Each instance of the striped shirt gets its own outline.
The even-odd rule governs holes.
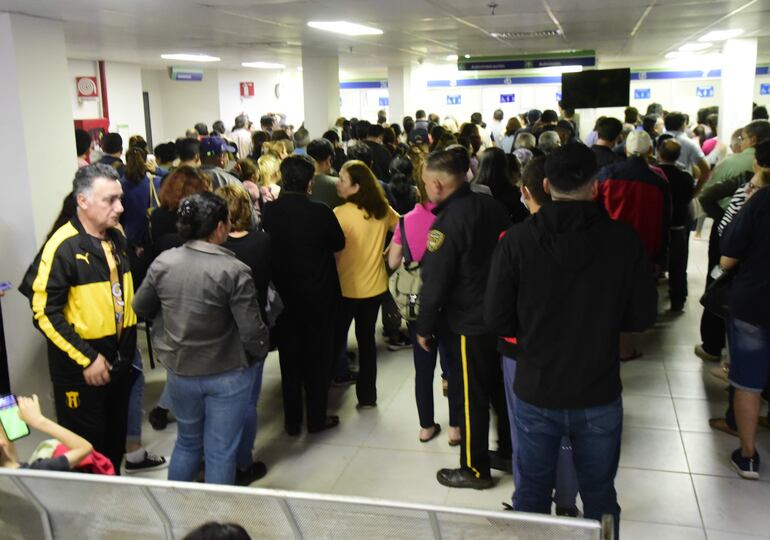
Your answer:
[[[718,233],[720,237],[722,236],[726,227],[728,226],[744,205],[746,201],[746,190],[750,183],[746,183],[737,189],[730,202],[721,220],[718,225]]]

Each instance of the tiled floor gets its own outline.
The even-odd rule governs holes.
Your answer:
[[[708,374],[709,367],[691,353],[697,340],[700,314],[698,299],[705,280],[707,242],[692,240],[689,277],[691,294],[685,313],[677,317],[662,315],[657,325],[642,338],[644,358],[621,367],[624,387],[625,426],[620,467],[616,483],[622,509],[621,531],[623,538],[665,540],[770,538],[770,469],[758,483],[739,479],[728,464],[728,455],[737,445],[737,439],[709,430],[708,417],[723,413],[727,396],[725,384]],[[321,434],[290,438],[283,433],[278,360],[275,352],[268,358],[259,408],[260,427],[256,446],[258,458],[268,463],[269,474],[255,485],[271,488],[352,495],[483,509],[500,509],[502,501],[509,501],[513,487],[511,476],[496,474],[497,486],[487,491],[451,490],[436,483],[435,470],[458,463],[458,450],[448,446],[445,434],[426,444],[419,443],[417,414],[413,395],[414,374],[410,350],[393,353],[379,346],[378,409],[357,412],[353,388],[332,390],[331,402],[341,418],[341,428]],[[175,424],[158,433],[145,424],[144,437],[147,448],[169,455],[174,444]],[[145,407],[149,410],[162,388],[163,373],[157,369],[149,373]],[[446,401],[441,395],[437,377],[435,392],[437,421],[447,427]],[[759,450],[766,467],[770,466],[770,432],[760,431]],[[165,471],[154,476],[165,478]]]

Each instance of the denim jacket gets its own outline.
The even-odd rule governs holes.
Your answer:
[[[218,245],[199,240],[191,240],[181,247],[164,251],[152,264],[142,285],[136,293],[133,305],[136,312],[142,317],[153,320],[153,343],[161,363],[177,375],[188,376],[212,375],[243,368],[265,357],[268,351],[269,333],[261,318],[256,291],[249,267],[235,258],[232,252]]]

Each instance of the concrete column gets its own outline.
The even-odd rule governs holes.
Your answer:
[[[725,42],[722,50],[723,64],[721,74],[721,98],[720,102],[718,136],[721,143],[729,145],[730,137],[733,132],[751,121],[757,58],[757,39],[732,39]]]
[[[0,160],[4,165],[4,173],[0,178],[0,245],[4,254],[0,259],[0,281],[10,280],[16,288],[59,212],[63,198],[69,192],[76,167],[73,115],[70,100],[70,86],[76,83],[68,74],[63,28],[60,22],[0,12],[0,69],[4,80],[0,87],[0,125],[4,126],[0,148]],[[13,289],[1,301],[12,391],[19,394],[39,393],[46,414],[53,414],[45,342],[41,334],[33,327],[31,311],[27,299]]]
[[[388,67],[388,89],[389,97],[388,120],[391,123],[396,123],[401,124],[402,120],[405,115],[414,115],[414,108],[412,102],[412,91],[411,76],[412,70],[410,66],[396,66],[394,67]]]
[[[303,48],[302,56],[304,109],[304,125],[309,132],[311,138],[319,138],[322,134],[333,126],[340,113],[339,66],[339,60],[337,56],[321,56]]]

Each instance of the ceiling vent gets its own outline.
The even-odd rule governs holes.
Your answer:
[[[504,40],[532,39],[556,37],[561,35],[561,31],[557,28],[552,30],[546,30],[531,32],[511,32],[491,33],[490,35],[493,37]]]

